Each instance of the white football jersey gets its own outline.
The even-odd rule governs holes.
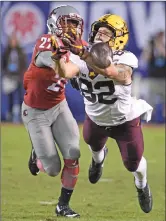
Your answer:
[[[72,62],[78,65],[80,70],[79,79],[80,91],[84,98],[85,107],[85,111],[92,121],[101,126],[107,126],[118,125],[136,118],[139,116],[144,115],[144,119],[148,122],[151,118],[151,114],[153,109],[146,101],[140,99],[138,100],[131,96],[131,89],[132,85],[123,85],[111,79],[99,74],[95,73],[91,68],[87,66],[86,62],[80,59],[78,56],[71,54],[70,59]],[[114,51],[113,59],[113,63],[120,64],[124,64],[129,66],[133,68],[138,68],[138,60],[134,54],[128,51]]]

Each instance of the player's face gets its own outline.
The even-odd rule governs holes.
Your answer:
[[[67,19],[67,21],[62,24],[64,34],[65,33],[70,33],[71,31],[76,34],[78,25],[79,23],[77,20]]]
[[[110,40],[113,36],[113,32],[109,29],[106,27],[100,27],[98,30],[98,31],[94,39],[94,42],[103,41],[101,42],[106,42],[110,41]]]

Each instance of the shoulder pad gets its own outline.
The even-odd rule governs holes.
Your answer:
[[[138,60],[137,58],[132,52],[128,51],[122,51],[118,50],[120,51],[114,51],[113,56],[113,62],[117,64],[124,64],[129,66],[133,68],[137,68],[138,66]]]

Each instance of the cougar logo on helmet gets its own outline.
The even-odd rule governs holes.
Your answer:
[[[94,39],[100,27],[106,27],[112,31],[113,32],[113,36],[111,37],[109,41],[109,45],[115,50],[122,50],[128,42],[129,34],[128,28],[126,23],[120,16],[112,14],[106,14],[98,19],[98,21],[95,21],[91,26],[91,32],[89,36],[89,41],[90,43],[94,43]]]
[[[63,5],[53,9],[48,18],[47,22],[47,26],[49,30],[50,33],[55,34],[59,37],[63,37],[63,34],[67,32],[68,32],[69,27],[68,25],[68,21],[70,20],[76,23],[74,28],[72,28],[72,32],[74,29],[74,33],[78,35],[82,36],[83,30],[83,20],[77,10],[71,6],[67,5]]]

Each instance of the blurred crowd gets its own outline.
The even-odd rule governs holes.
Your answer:
[[[165,32],[163,31],[159,31],[161,32],[158,32],[153,36],[149,40],[147,46],[143,49],[139,59],[139,66],[140,70],[145,70],[143,71],[148,73],[143,77],[139,78],[139,83],[137,80],[138,88],[138,96],[143,98],[148,101],[148,103],[152,105],[154,109],[153,114],[153,118],[152,120],[157,123],[161,123],[164,122],[165,114],[165,87],[166,65],[166,57]]]
[[[22,47],[20,45],[17,39],[16,34],[17,33],[13,33],[12,36],[9,37],[7,46],[6,47],[3,52],[2,57],[2,63],[1,61],[2,67],[2,88],[3,92],[6,96],[7,101],[8,105],[8,109],[6,113],[6,121],[15,123],[19,123],[21,122],[20,113],[20,107],[22,103],[23,97],[23,84],[22,86],[23,74],[24,72],[27,67],[27,58]]]
[[[137,88],[137,97],[143,98],[149,102],[154,108],[153,115],[153,121],[157,123],[163,123],[165,119],[165,86],[166,64],[165,37],[165,31],[161,31],[152,36],[149,40],[147,46],[143,49],[139,59],[139,68],[147,71],[147,77],[140,77],[135,83]],[[8,106],[5,118],[6,121],[16,123],[21,123],[20,112],[20,108],[23,98],[24,91],[22,83],[23,76],[24,72],[28,65],[27,58],[26,54],[21,46],[18,41],[15,33],[13,33],[11,37],[9,37],[8,43],[3,51],[2,58],[2,91],[6,96]]]

